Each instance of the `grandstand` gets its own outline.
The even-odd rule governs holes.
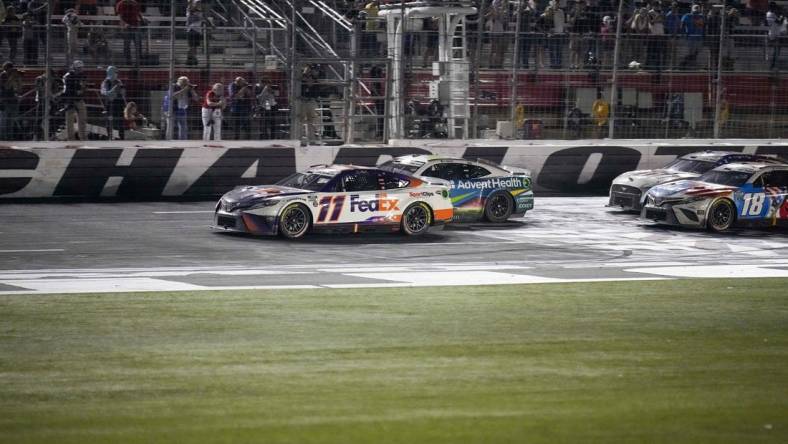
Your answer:
[[[243,137],[260,138],[263,125],[272,125],[274,131],[264,137],[306,140],[311,143],[376,142],[407,138],[548,139],[720,137],[785,137],[788,133],[788,57],[784,0],[770,3],[766,10],[751,9],[746,3],[698,2],[696,15],[691,17],[692,3],[678,2],[674,14],[668,2],[589,0],[534,1],[509,0],[385,2],[324,0],[201,0],[203,20],[191,23],[186,15],[192,1],[143,1],[142,58],[125,56],[124,31],[113,1],[98,0],[96,11],[82,10],[77,35],[78,56],[85,62],[88,139],[107,139],[105,107],[98,91],[107,65],[118,66],[128,101],[135,101],[149,124],[125,135],[129,138],[152,139],[172,137],[162,105],[170,87],[179,76],[187,76],[201,97],[214,82],[229,85],[239,75],[260,89],[268,82],[276,98],[274,107],[260,105],[249,120],[253,131]],[[3,95],[4,107],[0,139],[66,140],[63,108],[57,97],[67,65],[67,33],[62,19],[69,7],[83,8],[79,1],[49,1],[41,22],[24,17],[27,2],[3,0],[5,7],[16,6],[18,19],[7,14],[1,28],[0,61],[10,60],[12,43],[18,45],[14,62],[21,71],[21,86]],[[203,132],[198,102],[189,106],[189,139],[199,139]],[[53,73],[49,92],[39,81],[39,97],[50,94],[49,115],[43,110],[46,100],[36,101],[36,79],[49,68]],[[234,114],[225,111],[223,139],[233,139]],[[193,58],[190,54],[189,28],[201,36]],[[34,43],[38,48],[37,58],[25,57],[26,48]],[[702,32],[680,25],[685,14]],[[104,36],[107,54],[96,52]],[[675,34],[669,29],[679,23]]]

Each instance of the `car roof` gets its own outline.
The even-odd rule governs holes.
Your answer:
[[[774,170],[788,170],[788,165],[762,162],[754,162],[750,163],[731,163],[717,167],[712,171],[726,171],[752,173]]]
[[[731,151],[714,151],[709,150],[687,154],[681,157],[681,159],[694,160],[706,161],[715,162],[721,159],[726,156],[733,155],[745,155],[744,153]]]
[[[434,160],[455,160],[455,159],[445,158],[437,155],[431,154],[414,154],[410,155],[398,156],[393,159],[395,162],[409,165],[420,166]],[[461,159],[456,159],[457,160],[463,160]]]
[[[354,165],[334,164],[329,165],[314,165],[307,169],[308,174],[309,173],[331,175],[333,176],[345,171],[356,170],[367,170],[376,169],[378,168],[363,166]]]

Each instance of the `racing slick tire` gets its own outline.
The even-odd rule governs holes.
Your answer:
[[[309,230],[311,222],[311,215],[307,207],[300,203],[293,203],[286,206],[280,213],[278,222],[279,228],[279,232],[284,238],[294,239],[302,237]]]
[[[715,232],[723,232],[732,227],[736,219],[736,208],[732,201],[728,199],[719,199],[711,204],[708,215],[707,224],[708,229]]]
[[[484,216],[487,221],[494,223],[501,223],[506,221],[511,215],[514,209],[514,202],[510,194],[506,192],[499,191],[494,193],[487,198],[484,209]]]
[[[428,231],[432,221],[432,212],[429,206],[422,202],[416,202],[407,207],[402,214],[401,225],[401,232],[409,236],[416,236],[424,234]]]

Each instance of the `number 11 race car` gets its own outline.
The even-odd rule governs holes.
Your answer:
[[[440,226],[452,220],[453,213],[448,184],[440,179],[420,178],[373,168],[337,165],[314,167],[303,173],[296,173],[273,185],[239,187],[225,194],[215,206],[214,229],[263,235],[281,235],[288,238],[300,238],[310,230],[323,230],[353,232],[374,230],[401,231],[408,235],[422,235],[433,226]]]
[[[740,225],[772,226],[781,225],[788,226],[788,165],[783,165],[768,163],[735,163],[716,168],[702,175],[696,180],[685,180],[652,187],[646,195],[645,205],[640,213],[642,218],[666,224],[709,229],[715,231],[724,231],[734,226]]]

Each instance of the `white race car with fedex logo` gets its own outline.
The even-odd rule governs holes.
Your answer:
[[[400,231],[408,235],[419,235],[428,231],[431,226],[441,226],[452,219],[453,208],[449,193],[449,184],[441,179],[418,177],[367,167],[336,165],[311,167],[307,172],[293,174],[274,185],[248,186],[239,187],[225,194],[215,206],[214,228],[224,231],[232,231],[263,235],[281,235],[288,238],[299,238],[311,230],[320,230],[354,232],[375,230]]]

